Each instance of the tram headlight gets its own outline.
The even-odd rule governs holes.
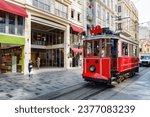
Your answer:
[[[91,72],[95,72],[96,70],[96,68],[93,64],[91,67],[90,65],[90,70]]]

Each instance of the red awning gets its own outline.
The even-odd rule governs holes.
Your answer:
[[[28,16],[26,12],[26,9],[22,7],[16,5],[8,2],[4,0],[0,0],[0,10],[8,12],[14,14],[25,17],[29,17]]]
[[[81,28],[71,24],[71,26],[73,30],[73,31],[81,33],[83,32],[83,29]]]
[[[73,52],[80,53],[84,52],[83,51],[82,49],[72,48],[71,48]]]

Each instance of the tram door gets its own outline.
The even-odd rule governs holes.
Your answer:
[[[117,69],[117,64],[118,50],[118,40],[116,39],[111,39],[111,71],[116,71]]]

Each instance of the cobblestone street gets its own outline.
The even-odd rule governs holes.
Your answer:
[[[63,88],[67,87],[80,83],[84,81],[81,76],[81,72],[82,70],[80,68],[78,69],[67,70],[55,69],[51,71],[47,71],[43,72],[37,71],[37,73],[32,75],[31,77],[16,74],[16,75],[9,74],[0,76],[0,99],[31,99],[36,97],[47,93],[53,91]]]

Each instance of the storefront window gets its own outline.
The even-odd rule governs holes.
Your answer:
[[[21,66],[20,62],[22,58],[21,54],[22,52],[22,47],[20,46],[11,45],[7,44],[2,44],[1,47],[1,66],[0,64],[1,68],[1,72],[3,73],[10,72],[21,72],[22,70],[22,64]]]
[[[0,33],[5,33],[19,35],[24,35],[24,28],[25,30],[24,22],[25,18],[21,16],[19,16],[9,13],[2,11],[0,11]],[[8,24],[7,27],[9,28],[6,28],[6,24]]]
[[[31,58],[33,62],[33,66],[36,67],[37,67],[36,63],[37,59],[37,57],[40,57],[41,63],[41,67],[47,67],[45,66],[50,67],[64,67],[64,49],[62,48],[58,48],[56,49],[51,49],[47,50],[41,49],[32,49],[31,51],[32,55],[31,53]]]
[[[0,32],[5,33],[5,26],[6,20],[6,16],[5,12],[1,11],[0,12]]]
[[[43,46],[47,45],[45,46],[49,45],[53,45],[62,44],[64,43],[64,32],[60,30],[55,30],[57,31],[49,33],[45,32],[41,32],[37,31],[33,30],[35,31],[32,30],[32,38],[31,43],[34,45],[45,45]]]
[[[15,34],[15,15],[11,14],[9,14],[9,34]]]
[[[18,19],[18,23],[17,27],[18,25],[17,30],[17,34],[19,35],[23,35],[24,33],[24,18],[20,16],[18,16],[17,21]]]

